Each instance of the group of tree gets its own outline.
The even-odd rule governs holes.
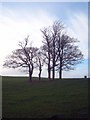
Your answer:
[[[69,70],[73,70],[78,63],[82,62],[83,58],[83,55],[79,48],[76,44],[79,41],[76,39],[71,37],[65,33],[64,28],[65,30],[63,23],[59,21],[55,21],[52,26],[50,26],[46,28],[41,29],[42,35],[43,36],[42,45],[40,48],[32,47],[31,43],[30,45],[29,42],[29,36],[27,36],[23,42],[19,42],[19,46],[20,48],[13,51],[12,54],[7,57],[5,63],[4,62],[4,67],[15,68],[21,67],[23,70],[23,68],[28,71],[29,75],[29,80],[31,83],[32,79],[33,70],[38,67],[39,73],[39,81],[41,77],[42,67],[45,65],[47,65],[48,77],[49,81],[51,78],[51,71],[52,73],[52,79],[55,79],[55,71],[58,71],[59,75],[59,79],[63,78],[62,77],[62,72],[63,70],[67,71]]]

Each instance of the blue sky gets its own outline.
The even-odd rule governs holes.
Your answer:
[[[24,10],[25,12],[29,11],[33,12],[33,13],[38,10],[38,11],[41,10],[46,11],[53,15],[60,17],[58,18],[63,18],[65,21],[65,17],[67,19],[68,16],[67,15],[68,12],[72,13],[76,12],[74,13],[78,13],[80,11],[87,15],[88,15],[88,2],[44,2],[46,3],[40,2],[35,3],[33,2],[25,2],[27,3],[23,2],[15,2],[5,3],[6,2],[2,3],[3,7],[3,10],[7,8],[8,10],[8,8],[12,10],[17,10],[19,12],[18,10],[22,10],[20,12],[22,13]]]
[[[65,72],[63,76],[70,77],[77,77],[81,77],[88,74],[88,50],[88,3],[86,2],[64,2],[52,3],[48,2],[44,3],[36,2],[38,3],[27,3],[23,2],[25,3],[18,2],[20,3],[15,2],[11,3],[4,3],[6,2],[2,3],[2,11],[0,15],[0,20],[1,30],[2,30],[0,34],[1,34],[1,39],[3,39],[3,41],[2,43],[5,47],[5,49],[8,48],[5,51],[3,46],[1,48],[3,52],[3,55],[1,63],[3,64],[2,60],[3,61],[5,60],[5,56],[6,56],[11,53],[12,50],[17,48],[18,40],[23,40],[29,33],[34,46],[38,46],[39,47],[42,43],[41,44],[42,39],[41,32],[40,34],[40,29],[46,26],[52,25],[53,21],[58,20],[62,20],[65,25],[66,29],[66,32],[71,36],[76,38],[81,42],[77,44],[79,45],[79,47],[82,51],[85,57],[85,61],[81,64],[76,66],[76,70],[71,72]],[[15,69],[15,72],[12,69],[11,71],[6,69],[1,67],[1,74],[6,75],[8,74],[9,75],[12,73],[13,76],[15,73],[23,75],[18,70],[18,73]],[[46,76],[45,71],[45,67],[42,74],[42,76]],[[9,48],[6,46],[8,45],[4,45],[5,43],[9,45],[10,42],[11,44]],[[37,72],[38,71],[34,72],[37,73]],[[7,42],[6,40],[7,38]]]

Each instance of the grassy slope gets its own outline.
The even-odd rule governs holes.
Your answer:
[[[50,117],[55,116],[68,118],[71,117],[79,117],[77,118],[83,117],[87,117],[88,99],[88,81],[83,79],[79,80],[80,79],[71,80],[67,79],[69,80],[62,79],[64,80],[47,81],[43,80],[40,82],[33,82],[32,84],[28,83],[27,78],[17,78],[3,77],[3,97],[3,117],[8,117],[8,118],[12,117],[16,118],[17,117],[22,118],[27,117],[25,118],[34,117]]]

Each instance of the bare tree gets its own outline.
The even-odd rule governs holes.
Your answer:
[[[57,56],[58,50],[56,46],[58,37],[58,34],[59,36],[64,28],[64,26],[62,22],[60,21],[55,21],[52,26],[51,30],[52,36],[52,44],[51,48],[52,62],[52,77],[54,80],[55,76],[55,69],[56,63],[58,59],[58,54]]]
[[[48,65],[48,76],[51,75],[51,69],[52,71],[52,77],[54,80],[55,76],[55,70],[59,70],[59,77],[61,80],[62,76],[62,70],[70,70],[74,69],[75,65],[76,65],[81,62],[82,62],[83,58],[83,54],[82,53],[79,49],[78,46],[75,45],[76,42],[79,42],[74,38],[72,38],[65,34],[65,32],[63,31],[65,27],[64,28],[64,24],[60,21],[55,21],[51,27],[45,28],[43,29],[45,30],[42,30],[44,41],[43,39],[43,44],[44,54],[46,57],[46,61],[45,61]]]
[[[46,28],[43,28],[41,31],[43,35],[43,39],[44,38],[42,42],[43,42],[43,48],[42,46],[43,54],[45,57],[45,62],[48,66],[48,78],[50,81],[51,77],[51,34],[50,27]]]
[[[36,68],[40,69],[39,70],[39,75],[38,73],[39,79],[40,81],[41,77],[42,68],[44,65],[44,57],[42,53],[41,49],[38,49],[36,57]]]
[[[62,72],[63,70],[67,71],[72,70],[75,68],[75,64],[76,66],[79,62],[80,64],[83,59],[83,55],[81,51],[79,49],[77,45],[74,44],[77,42],[79,42],[77,39],[69,37],[68,35],[64,34],[60,35],[62,36],[58,35],[57,43],[58,53],[58,57],[57,70],[59,70],[59,79],[63,78],[62,77]]]
[[[7,57],[5,62],[3,66],[6,67],[13,68],[17,68],[21,67],[23,70],[23,68],[27,68],[29,75],[29,81],[32,82],[32,77],[34,66],[34,62],[36,55],[36,53],[38,49],[34,47],[29,46],[29,41],[28,40],[29,36],[26,37],[28,38],[25,38],[24,42],[19,42],[20,49],[17,49],[12,52],[12,54]]]
[[[47,65],[48,63],[48,78],[50,79],[51,71],[52,69],[52,77],[54,80],[55,76],[55,69],[56,63],[58,59],[58,55],[57,54],[58,50],[56,46],[58,37],[58,33],[60,35],[64,27],[63,23],[60,21],[55,21],[51,27],[45,28],[42,30],[44,41],[43,39],[43,43],[44,55],[46,56],[46,60],[48,60]]]

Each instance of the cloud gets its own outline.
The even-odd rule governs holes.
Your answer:
[[[74,14],[76,13],[73,14],[72,12],[72,15],[69,15],[69,20],[68,18],[69,24],[70,27],[67,28],[68,34],[73,37],[77,38],[80,42],[79,41],[78,45],[80,49],[84,55],[84,58],[87,59],[88,57],[88,16],[87,16],[83,13],[79,12],[81,13]]]
[[[78,38],[77,39],[81,42],[77,43],[77,44],[84,55],[85,62],[86,61],[88,60],[88,52],[90,48],[88,50],[88,16],[85,14],[81,12],[75,13],[70,12],[72,13],[70,14],[68,14],[68,18],[67,29],[67,33],[72,37]],[[75,70],[73,71],[65,72],[64,70],[63,74],[63,77],[77,77],[75,78],[80,77],[84,77],[86,74],[88,77],[88,62],[87,62],[82,63],[79,67],[79,65],[77,65]]]
[[[34,13],[35,12],[31,12],[23,13],[21,11],[21,16],[19,11],[11,11],[8,9],[6,9],[5,12],[7,11],[7,13],[3,14],[5,15],[0,14],[0,56],[2,56],[0,60],[0,73],[2,70],[2,66],[3,62],[5,59],[5,57],[11,53],[11,51],[17,48],[18,48],[18,41],[20,41],[24,40],[25,37],[27,37],[27,35],[30,35],[30,40],[33,41],[33,45],[39,47],[41,46],[42,40],[42,35],[40,31],[40,29],[44,27],[44,26],[48,26],[52,24],[52,23],[56,18],[51,16],[50,14],[45,12],[46,11],[38,11]]]

